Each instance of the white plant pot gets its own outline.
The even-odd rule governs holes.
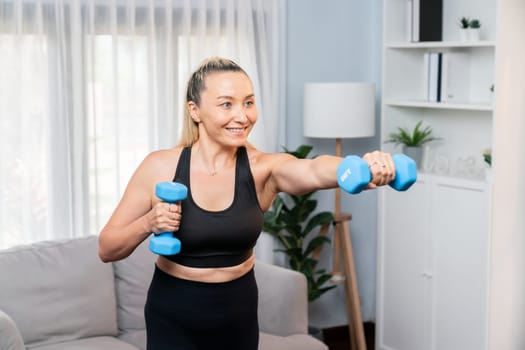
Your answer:
[[[460,41],[463,42],[467,42],[469,39],[469,29],[467,28],[463,29],[460,29],[459,31]]]
[[[418,169],[421,169],[422,165],[423,151],[423,147],[419,147],[403,146],[403,153],[414,160],[416,163]]]
[[[468,37],[469,41],[479,41],[480,39],[480,29],[478,28],[472,29],[474,28],[469,28],[468,31]]]
[[[491,183],[493,182],[493,179],[492,168],[490,167],[486,168],[485,169],[485,178],[486,182]]]

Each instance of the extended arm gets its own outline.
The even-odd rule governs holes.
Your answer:
[[[336,170],[342,159],[341,157],[326,155],[319,156],[313,159],[299,159],[287,154],[279,154],[276,161],[273,163],[271,180],[274,181],[275,192],[284,192],[292,194],[298,194],[307,193],[316,190],[333,188],[337,187],[337,181]],[[395,173],[395,167],[390,154],[377,151],[363,155],[363,159],[369,164],[372,175],[372,180],[368,187],[369,188],[386,185],[393,180]]]

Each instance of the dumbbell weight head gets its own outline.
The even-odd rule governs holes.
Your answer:
[[[180,183],[174,182],[160,182],[156,184],[155,193],[158,198],[165,202],[170,203],[175,203],[186,198],[188,190],[186,186]]]
[[[158,255],[174,255],[179,253],[181,249],[181,244],[180,240],[173,236],[173,232],[165,232],[157,234],[150,238],[149,243],[149,247],[150,251]]]
[[[368,163],[367,163],[360,157],[355,155],[351,155],[345,157],[339,165],[337,169],[337,178],[339,186],[348,193],[355,194],[359,193],[369,184],[372,179]]]
[[[352,194],[360,193],[372,180],[372,175],[368,163],[358,156],[352,155],[344,158],[337,168],[337,178],[339,186],[344,190]],[[395,179],[389,185],[393,188],[399,191],[406,191],[417,179],[417,169],[415,161],[403,154],[394,154],[392,157],[396,170]]]
[[[172,232],[164,232],[153,235],[149,242],[149,249],[154,253],[160,255],[173,255],[179,253],[181,249],[181,244],[180,240],[174,237]],[[161,182],[156,185],[155,193],[158,198],[168,203],[176,203],[186,198],[188,190],[186,186],[182,184],[174,182]]]
[[[396,172],[395,177],[393,181],[389,183],[390,186],[398,191],[405,191],[413,184],[417,181],[417,165],[413,159],[403,154],[393,154],[392,157],[396,168]]]

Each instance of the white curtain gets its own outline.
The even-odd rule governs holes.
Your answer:
[[[155,149],[171,147],[177,143],[181,123],[183,95],[186,81],[190,73],[206,56],[223,56],[235,60],[248,72],[253,81],[259,109],[259,120],[250,141],[264,151],[278,151],[279,73],[279,12],[283,1],[275,0],[106,0],[0,0],[0,248],[41,240],[96,234],[114,209],[133,171],[147,153]]]

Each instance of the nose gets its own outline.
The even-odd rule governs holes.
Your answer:
[[[239,107],[234,113],[234,120],[238,122],[243,123],[247,121],[248,120],[247,113],[244,107]]]

